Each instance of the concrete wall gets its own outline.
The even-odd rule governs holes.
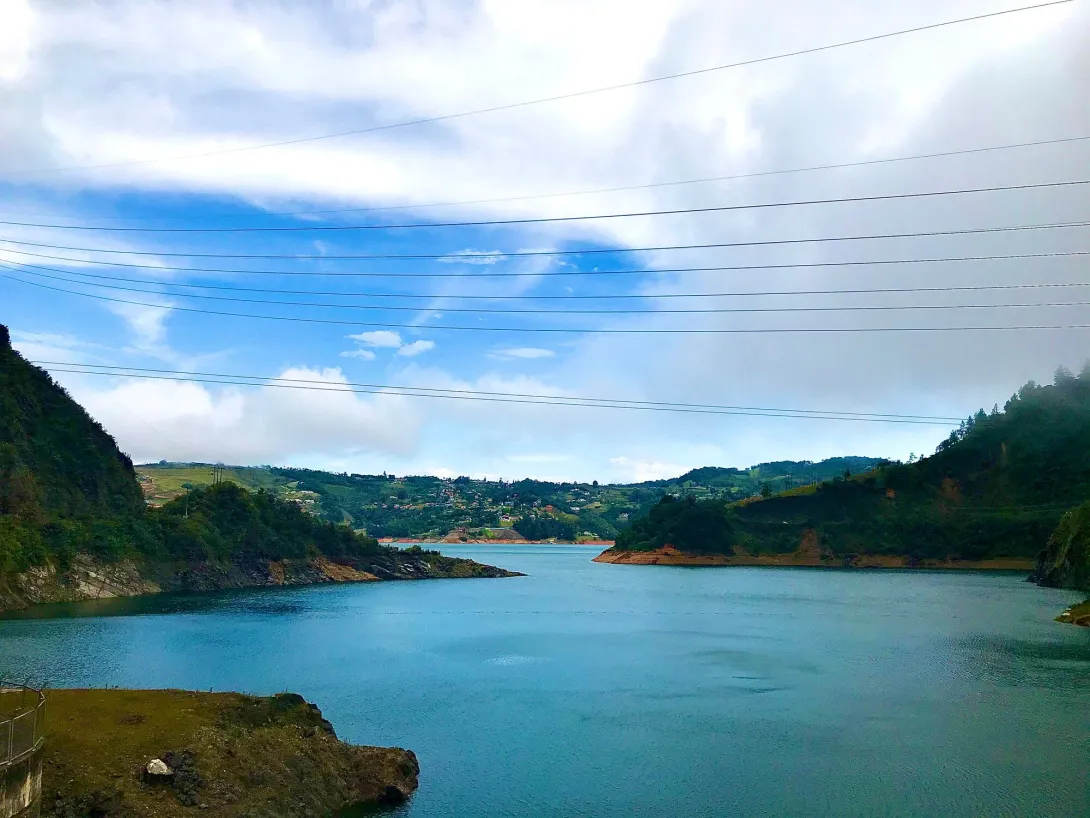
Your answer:
[[[39,744],[35,750],[26,754],[11,764],[0,767],[0,818],[30,818],[38,813],[42,782],[42,768],[43,744]]]

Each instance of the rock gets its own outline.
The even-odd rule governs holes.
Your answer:
[[[381,805],[394,805],[404,803],[408,798],[410,794],[405,792],[399,787],[395,785],[388,785],[377,799],[377,803]]]
[[[168,782],[173,778],[174,774],[173,770],[161,759],[156,758],[149,761],[146,766],[144,772],[144,778],[150,782]]]

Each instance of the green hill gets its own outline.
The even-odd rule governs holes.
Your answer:
[[[618,550],[650,550],[688,533],[686,525],[706,528],[725,512],[718,533],[699,541],[699,551],[723,554],[788,554],[806,545],[836,559],[857,555],[894,555],[914,560],[980,560],[1004,557],[1036,558],[1065,513],[1090,495],[1090,369],[1077,377],[1061,369],[1053,386],[1026,385],[1000,409],[975,414],[938,447],[936,454],[911,464],[887,463],[865,472],[838,477],[815,485],[730,504],[695,505],[679,520],[679,510],[672,507],[641,519],[618,538]]]
[[[170,590],[362,579],[508,575],[501,570],[422,551],[408,553],[382,546],[374,539],[306,512],[302,501],[293,502],[261,488],[254,492],[228,481],[200,489],[156,507],[147,507],[132,464],[110,435],[43,371],[25,361],[11,346],[7,329],[0,325],[0,609],[37,602]]]
[[[0,324],[0,571],[22,569],[58,551],[72,551],[84,546],[93,550],[101,548],[118,526],[143,516],[144,502],[130,459],[118,449],[113,438],[59,387],[48,374],[24,361],[11,347],[7,329]]]
[[[877,458],[845,457],[818,462],[786,461],[763,463],[746,469],[703,467],[676,478],[634,484],[560,483],[526,479],[513,482],[424,476],[341,474],[301,468],[221,466],[220,478],[250,488],[264,488],[282,498],[297,502],[327,521],[347,523],[376,537],[439,538],[459,529],[485,537],[490,529],[512,528],[527,539],[613,539],[631,518],[644,514],[666,494],[729,501],[816,483],[842,473],[866,470],[883,461]],[[210,485],[214,468],[207,464],[161,462],[136,467],[150,502],[159,503],[183,494],[186,486]]]

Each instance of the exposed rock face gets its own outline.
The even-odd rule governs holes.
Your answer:
[[[61,571],[53,563],[32,567],[25,572],[0,576],[0,610],[17,609],[40,603],[77,601],[154,593],[162,590],[159,584],[144,577],[136,564],[128,560],[115,563],[104,563],[82,553],[74,558],[66,570]]]
[[[612,548],[602,552],[592,561],[601,563],[635,565],[653,565],[703,567],[720,566],[844,568],[912,568],[935,569],[1010,570],[1026,570],[1032,566],[1032,561],[1013,558],[1003,558],[977,561],[961,560],[916,560],[905,556],[860,554],[835,555],[827,549],[821,548],[814,537],[805,537],[795,552],[752,554],[737,546],[732,554],[698,554],[683,552],[670,546],[650,551],[635,551]]]
[[[0,610],[22,609],[38,603],[70,602],[168,592],[206,591],[271,586],[289,586],[341,582],[360,582],[449,578],[492,578],[518,576],[517,573],[463,559],[452,558],[430,553],[397,552],[377,555],[348,563],[335,562],[323,557],[306,560],[252,560],[234,563],[160,564],[140,564],[128,560],[115,563],[104,563],[86,555],[77,555],[65,571],[52,564],[34,567],[25,572],[0,577]]]

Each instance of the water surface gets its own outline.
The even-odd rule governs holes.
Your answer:
[[[0,620],[0,676],[33,677],[55,686],[106,685],[301,693],[318,704],[347,741],[410,747],[421,758],[421,789],[400,814],[414,818],[612,816],[1079,816],[1090,815],[1087,739],[1090,734],[1090,631],[1051,621],[1077,595],[1034,587],[1012,574],[743,568],[700,569],[599,565],[588,562],[597,550],[571,546],[458,546],[443,550],[526,572],[527,578],[386,583],[152,598],[41,608],[34,618]]]

